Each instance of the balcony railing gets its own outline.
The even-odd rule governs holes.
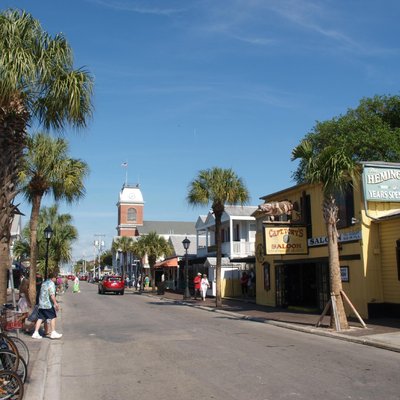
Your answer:
[[[230,248],[230,242],[226,242],[222,243],[222,254],[226,255],[230,257],[246,257],[255,255],[255,242],[237,241],[233,241],[233,251],[231,255]],[[207,247],[202,246],[197,248],[197,256],[206,256],[211,254],[215,255],[216,251],[216,245],[212,245]]]

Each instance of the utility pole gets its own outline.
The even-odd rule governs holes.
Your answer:
[[[101,271],[100,264],[100,256],[105,244],[104,242],[105,234],[94,234],[95,238],[94,245],[97,250],[98,256],[98,278],[100,278],[100,269]]]

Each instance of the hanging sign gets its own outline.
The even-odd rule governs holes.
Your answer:
[[[363,171],[363,180],[364,196],[367,201],[382,202],[400,202],[400,169],[393,166],[369,166],[365,165]]]
[[[265,227],[266,254],[308,254],[306,227],[289,227]]]

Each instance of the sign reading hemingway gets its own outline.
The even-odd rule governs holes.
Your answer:
[[[400,202],[400,169],[392,167],[369,166],[365,166],[363,171],[364,195],[367,201],[386,202]]]
[[[306,229],[305,227],[265,227],[266,250],[266,254],[307,254],[308,252]]]

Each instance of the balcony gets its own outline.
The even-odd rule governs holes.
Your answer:
[[[233,241],[233,251],[231,255],[230,248],[230,242],[226,242],[222,243],[222,254],[227,256],[231,258],[237,258],[253,256],[255,255],[255,242],[237,241]],[[216,245],[212,245],[207,247],[203,246],[197,248],[197,256],[202,257],[210,255],[216,255]]]

